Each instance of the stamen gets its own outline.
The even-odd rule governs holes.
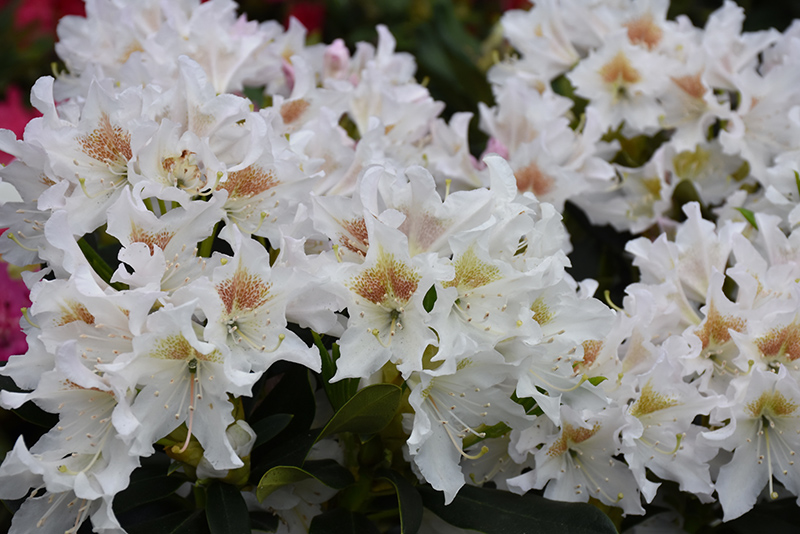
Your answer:
[[[676,444],[674,448],[670,451],[663,449],[659,448],[660,442],[651,443],[643,438],[639,438],[639,441],[645,445],[651,448],[658,453],[670,456],[676,454],[680,447],[681,441],[685,435],[684,433],[676,434]]]
[[[5,234],[9,237],[8,238],[15,242],[16,244],[25,250],[32,252],[38,252],[38,249],[34,249],[27,247],[21,243],[19,239],[14,234],[14,232],[9,231]]]
[[[609,291],[608,289],[604,291],[604,297],[607,304],[613,309],[618,312],[623,312],[623,309],[613,303],[610,297],[610,289]]]
[[[563,389],[556,386],[547,380],[542,377],[531,369],[528,371],[537,378],[544,384],[548,386],[553,389],[562,393],[566,393],[571,392],[579,388],[582,384],[588,380],[588,376],[585,374],[583,375],[578,383],[572,387],[567,389]]]
[[[181,448],[175,451],[175,445],[172,450],[178,453],[182,453],[187,450],[192,434],[193,418],[195,407],[195,396],[194,391],[195,385],[195,381],[200,380],[196,377],[197,367],[197,362],[196,358],[192,358],[188,363],[188,365],[190,376],[190,405],[188,410],[189,412],[189,419],[187,427],[187,436]]]
[[[769,490],[770,497],[774,500],[778,498],[778,493],[774,491],[773,482],[773,470],[771,460],[771,452],[769,432],[769,428],[765,428],[764,431],[767,454]],[[763,428],[763,419],[760,423]]]
[[[39,325],[33,322],[30,316],[29,312],[29,308],[25,307],[20,308],[20,309],[23,316],[29,324],[35,328],[39,328],[40,329]]]

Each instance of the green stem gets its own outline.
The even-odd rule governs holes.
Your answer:
[[[114,272],[112,269],[91,245],[82,237],[78,242],[79,247],[86,258],[89,264],[100,278],[116,290],[121,291],[129,288],[128,285],[117,282],[112,283],[110,280]]]
[[[212,252],[214,240],[220,229],[220,222],[217,222],[211,234],[204,240],[200,244],[198,254],[201,257],[210,257]]]

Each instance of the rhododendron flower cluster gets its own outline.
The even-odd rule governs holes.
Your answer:
[[[503,30],[518,54],[497,63],[489,72],[498,105],[481,107],[481,126],[491,139],[480,161],[468,152],[466,112],[442,120],[443,107],[414,77],[416,64],[379,25],[377,45],[306,44],[302,25],[249,22],[232,1],[87,0],[86,16],[61,19],[57,50],[68,71],[37,80],[30,101],[42,115],[29,121],[22,138],[0,129],[0,150],[15,157],[0,173],[22,198],[0,206],[1,254],[10,264],[43,266],[22,274],[32,293],[21,324],[29,346],[0,369],[21,391],[0,391],[0,405],[11,410],[30,400],[59,421],[34,444],[20,437],[0,467],[0,498],[26,499],[15,515],[12,532],[76,532],[88,517],[95,532],[125,532],[112,504],[143,461],[163,451],[190,485],[216,480],[242,491],[247,508],[277,515],[282,532],[305,532],[338,489],[324,478],[275,482],[277,463],[251,475],[250,454],[273,436],[245,416],[242,400],[281,389],[271,370],[302,366],[320,377],[331,424],[315,436],[307,458],[355,469],[350,463],[365,427],[354,426],[348,438],[334,425],[349,400],[379,384],[401,386],[393,409],[401,414],[384,443],[382,463],[436,489],[447,505],[468,485],[493,485],[519,494],[541,489],[547,499],[599,503],[640,515],[668,480],[707,503],[719,501],[726,521],[750,511],[765,487],[769,498],[799,494],[800,371],[800,235],[792,230],[798,217],[798,24],[784,32],[741,33],[743,11],[728,1],[701,30],[684,18],[666,20],[667,1],[548,0],[504,16]],[[598,283],[568,275],[570,242],[560,214],[567,199],[582,207],[593,222],[652,236],[633,238],[626,247],[641,275],[619,306],[593,297]],[[685,181],[697,201],[682,204],[683,222],[666,219],[675,190]]]

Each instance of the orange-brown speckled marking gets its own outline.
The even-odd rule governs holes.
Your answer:
[[[690,96],[697,99],[701,99],[705,95],[706,89],[701,80],[701,72],[696,73],[698,74],[671,78],[672,82],[676,85],[683,91]]]
[[[126,167],[132,155],[130,144],[131,134],[117,125],[113,127],[107,114],[102,114],[97,127],[91,133],[81,136],[78,140],[84,152],[89,156],[108,165],[120,167]]]
[[[514,174],[517,183],[517,187],[520,192],[531,191],[538,197],[547,194],[553,189],[555,179],[543,173],[535,162],[533,162],[525,167],[516,171]]]
[[[471,246],[461,255],[457,258],[453,264],[455,272],[455,279],[443,283],[443,287],[456,287],[462,292],[486,285],[501,278],[500,271],[497,267],[479,259]]]
[[[342,233],[338,234],[340,244],[349,250],[358,254],[364,257],[369,245],[369,236],[364,218],[354,218],[356,219],[338,221],[343,228],[350,234],[349,236]],[[355,241],[351,237],[355,238]]]
[[[632,44],[643,44],[649,49],[656,47],[661,40],[663,35],[663,31],[654,21],[651,13],[645,13],[640,17],[629,22],[623,25],[626,27],[629,40]]]
[[[638,400],[631,406],[630,413],[637,418],[654,412],[679,405],[680,403],[677,399],[671,398],[655,391],[652,384],[652,379],[650,379],[641,390],[641,394]]]
[[[302,115],[310,106],[310,102],[304,99],[298,99],[285,102],[281,105],[280,112],[283,122],[287,125],[292,123],[299,119]]]
[[[219,352],[215,350],[209,354],[203,354],[196,350],[182,334],[176,334],[158,340],[154,349],[149,355],[154,358],[169,360],[183,360],[188,361],[194,359],[201,361],[221,362],[221,356]]]
[[[234,310],[241,311],[249,311],[260,307],[271,299],[269,292],[271,284],[265,282],[259,277],[240,267],[232,277],[217,284],[216,288],[229,316]]]
[[[353,278],[348,287],[362,297],[376,304],[385,304],[392,306],[396,303],[402,304],[408,302],[417,289],[421,275],[411,267],[395,258],[393,254],[386,254],[381,246],[375,266],[365,270],[359,275]]]
[[[764,415],[786,416],[794,413],[798,406],[798,404],[787,399],[783,394],[777,391],[771,392],[764,392],[756,399],[747,404],[745,408],[755,419]]]
[[[82,303],[72,301],[67,303],[66,307],[62,306],[62,314],[58,321],[56,321],[56,326],[62,326],[74,322],[83,322],[90,325],[95,323],[95,318]]]
[[[219,188],[229,191],[229,198],[247,198],[255,196],[276,186],[280,183],[273,170],[266,170],[256,165],[252,165],[242,170],[229,173],[227,180],[219,185]]]
[[[582,343],[584,352],[583,361],[583,365],[586,367],[590,367],[596,360],[603,346],[603,341],[599,340],[587,340]]]
[[[552,458],[559,456],[569,449],[570,444],[578,444],[592,437],[600,428],[600,424],[596,422],[591,429],[580,427],[576,428],[567,423],[564,423],[560,437],[551,445],[546,454]]]
[[[796,323],[792,323],[788,325],[770,330],[767,334],[757,339],[755,343],[765,357],[785,357],[792,362],[800,357],[800,326]]]
[[[113,392],[100,389],[95,387],[89,388],[84,387],[68,379],[61,381],[62,389],[72,390],[93,391],[106,394],[113,397]]]
[[[163,251],[174,235],[174,233],[163,230],[157,233],[149,232],[139,227],[134,225],[131,231],[130,238],[131,242],[138,242],[146,244],[149,248],[152,255],[155,246],[159,246]]]
[[[709,307],[705,323],[695,333],[701,340],[703,349],[707,348],[711,345],[720,345],[729,341],[731,337],[729,331],[731,329],[741,333],[746,325],[746,321],[741,318],[733,316],[724,316],[720,314],[712,301]]]
[[[629,84],[638,83],[641,79],[639,72],[631,65],[630,61],[623,51],[620,51],[612,60],[602,66],[598,72],[604,82],[610,84],[622,82]]]

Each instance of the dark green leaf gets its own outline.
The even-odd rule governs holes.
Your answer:
[[[397,495],[401,524],[401,534],[416,534],[421,526],[423,510],[422,499],[416,489],[410,482],[395,471],[387,470],[382,470],[377,473],[377,477],[388,480],[394,487]]]
[[[280,487],[310,478],[315,478],[327,486],[337,489],[343,488],[354,482],[353,476],[349,471],[332,460],[308,461],[302,467],[290,466],[280,466],[270,469],[262,478],[257,487],[257,498],[261,501]]]
[[[323,386],[334,410],[337,411],[358,391],[359,378],[344,379],[332,383],[331,379],[336,373],[337,369],[336,362],[340,356],[339,351],[339,346],[333,342],[331,352],[328,351],[324,344],[320,335],[315,332],[311,332],[315,344],[319,351],[322,363],[322,372]]]
[[[294,417],[284,431],[280,433],[278,437],[283,440],[308,431],[313,421],[316,408],[316,401],[309,377],[309,372],[306,367],[296,364],[286,364],[278,362],[285,371],[273,378],[278,380],[276,384],[247,417],[248,421],[258,421],[268,416],[278,414],[292,414]]]
[[[80,238],[78,244],[80,249],[86,258],[89,264],[99,277],[114,288],[121,291],[129,288],[127,285],[119,282],[111,283],[110,281],[114,271],[84,238]]]
[[[471,529],[488,534],[531,534],[536,533],[559,534],[616,534],[616,529],[610,519],[597,508],[589,504],[552,501],[534,494],[518,495],[503,491],[471,486],[464,486],[450,505],[445,506],[443,494],[427,486],[419,488],[425,506],[447,522],[458,527]]]
[[[267,417],[253,424],[252,428],[255,432],[257,436],[254,446],[256,448],[269,441],[276,436],[287,427],[293,418],[292,414],[276,414]]]
[[[337,508],[314,517],[309,530],[309,534],[378,534],[379,532],[376,526],[363,515],[346,510],[342,508]]]
[[[113,506],[115,513],[121,513],[147,503],[161,499],[174,493],[185,481],[180,478],[167,476],[162,470],[147,469],[135,471],[127,488],[115,496]]]
[[[431,312],[435,304],[437,298],[437,294],[435,288],[435,286],[431,286],[431,287],[427,292],[424,297],[423,302],[423,307],[427,312]]]
[[[275,532],[277,529],[279,524],[278,517],[267,512],[250,512],[251,526],[254,530],[259,530],[267,532]]]
[[[267,448],[267,453],[262,461],[260,461],[252,468],[250,481],[256,484],[270,468],[281,466],[301,466],[303,463],[310,449],[317,440],[319,431],[315,430],[292,438],[283,442],[276,440],[277,445],[273,448]]]
[[[205,514],[203,510],[195,511],[180,511],[135,525],[126,527],[127,534],[200,534],[208,532],[208,527],[205,518]]]
[[[353,432],[363,435],[376,433],[386,427],[393,418],[397,410],[402,395],[401,388],[392,384],[375,384],[364,388],[354,395],[331,419],[318,436],[318,440],[340,432]]]
[[[240,491],[234,486],[220,482],[214,482],[208,487],[206,513],[209,528],[212,534],[251,534],[250,519],[246,504]]]

